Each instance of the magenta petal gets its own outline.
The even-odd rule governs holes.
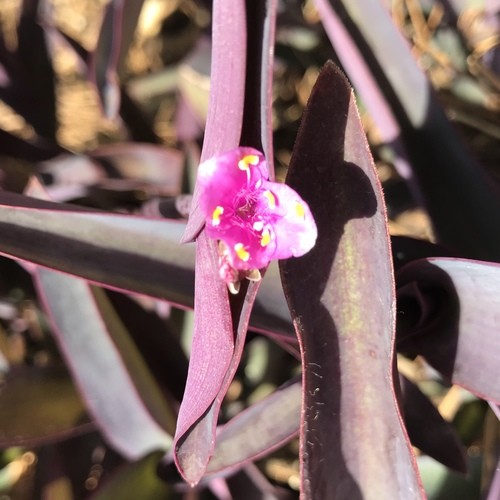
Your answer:
[[[250,227],[244,227],[234,226],[231,230],[226,232],[223,237],[219,237],[226,247],[226,251],[231,265],[234,269],[243,270],[261,269],[267,266],[274,257],[276,248],[276,241],[272,227],[266,226],[262,229],[269,232],[269,237],[263,241],[262,232],[253,231]],[[269,241],[267,244],[263,245],[267,240]]]
[[[211,218],[215,209],[219,207],[232,207],[236,195],[243,191],[258,188],[260,183],[268,179],[267,163],[262,153],[252,148],[241,147],[209,159],[199,166],[197,180],[200,190],[200,196],[199,200],[201,211],[206,218]],[[245,169],[245,163],[239,163],[246,158],[256,160],[256,164],[247,163]]]
[[[265,182],[262,188],[270,191],[275,197],[276,208],[273,212],[273,217],[274,221],[273,226],[276,239],[276,248],[273,258],[278,259],[285,259],[293,256],[298,257],[303,255],[313,248],[315,244],[317,236],[317,227],[309,207],[305,201],[291,188],[287,185],[270,182]]]

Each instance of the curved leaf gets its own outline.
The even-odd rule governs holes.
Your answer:
[[[197,205],[197,188],[195,187],[192,210],[183,240],[187,241],[199,234],[197,239],[195,301],[195,322],[192,353],[184,399],[180,410],[174,448],[176,464],[184,478],[191,484],[196,484],[201,478],[213,453],[217,420],[222,400],[236,372],[242,353],[251,310],[260,284],[255,282],[244,282],[238,295],[229,298],[226,286],[220,278],[218,270],[218,254],[216,241],[208,238],[202,229],[204,221]],[[231,2],[221,0],[214,2],[213,21],[212,92],[201,161],[236,146],[242,141],[248,141],[246,145],[260,148],[263,122],[260,117],[260,104],[266,100],[259,82],[255,80],[255,65],[262,69],[262,53],[271,49],[263,44],[258,36],[248,37],[248,53],[245,52],[247,33],[264,33],[265,19],[274,19],[274,15],[267,10],[275,7],[275,3],[261,1],[245,5],[245,1]],[[232,95],[238,98],[230,110],[223,105]],[[231,70],[231,87],[219,79],[227,76]],[[235,131],[242,133],[233,143]],[[249,63],[241,56],[246,53]],[[268,35],[265,43],[272,43]]]
[[[463,445],[459,440],[458,435],[451,424],[445,421],[432,403],[420,390],[416,385],[404,377],[400,376],[403,395],[403,413],[406,426],[412,444],[425,453],[447,466],[461,473],[467,473],[467,468],[465,450]]]
[[[500,327],[499,303],[500,291],[500,264],[449,258],[431,258],[413,262],[403,267],[397,274],[398,315],[398,350],[414,355],[420,354],[449,380],[466,388],[480,397],[500,403],[500,388],[498,382],[500,375],[500,338],[498,334]]]
[[[203,162],[218,153],[233,149],[238,146],[242,126],[245,89],[246,45],[245,2],[241,0],[215,0],[213,4],[212,21],[212,61],[210,82],[211,88],[203,148],[200,161]],[[183,242],[192,241],[204,226],[204,218],[199,211],[197,190],[195,186],[192,208],[187,227],[183,238]]]
[[[135,216],[85,211],[75,206],[58,204],[0,191],[0,253],[79,276],[92,281],[125,290],[131,290],[166,299],[173,303],[192,308],[193,300],[193,285],[194,249],[189,246],[181,247],[178,242],[186,225],[180,222],[147,219]]]
[[[153,450],[167,450],[171,443],[171,438],[164,429],[173,430],[173,418],[143,361],[125,332],[123,326],[110,308],[101,290],[91,288],[82,280],[45,269],[36,269],[36,283],[52,324],[55,337],[90,412],[108,441],[127,458],[136,459]]]
[[[374,499],[418,498],[422,496],[414,460],[396,403],[392,379],[394,319],[394,297],[391,261],[383,198],[349,84],[336,66],[328,62],[321,72],[310,97],[294,150],[287,181],[309,204],[318,225],[318,241],[311,252],[300,258],[280,262],[283,284],[301,347],[303,367],[303,396],[301,441],[302,493],[305,498]]]
[[[255,460],[283,445],[298,434],[300,423],[301,387],[300,381],[296,381],[278,389],[274,393],[246,409],[218,429],[216,444],[214,454],[207,467],[207,473],[214,473],[243,465],[251,460]]]

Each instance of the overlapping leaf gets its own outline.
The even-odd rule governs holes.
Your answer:
[[[419,498],[421,494],[413,457],[396,403],[392,379],[394,320],[394,297],[391,262],[383,198],[356,109],[350,87],[345,78],[333,64],[328,63],[323,69],[313,89],[298,136],[286,182],[290,184],[309,204],[318,225],[318,240],[314,249],[303,257],[280,262],[283,284],[301,346],[303,369],[303,423],[301,431],[302,493],[306,498],[385,499]]]
[[[500,286],[500,265],[492,263],[448,258],[432,258],[411,263],[402,268],[397,276],[398,290],[398,349],[411,355],[421,355],[450,381],[463,386],[483,398],[500,403],[500,389],[497,382],[500,374],[500,339],[498,333],[500,326],[499,306]]]

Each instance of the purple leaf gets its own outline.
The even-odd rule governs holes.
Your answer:
[[[398,31],[382,3],[369,0],[327,0],[317,0],[318,4],[323,6],[322,12],[335,12],[341,19],[350,36],[355,39],[377,83],[399,124],[403,143],[409,156],[415,179],[423,196],[437,234],[441,242],[452,247],[469,257],[497,261],[500,254],[500,197],[497,188],[461,141],[449,121],[425,76],[417,65],[406,42]],[[361,64],[346,64],[346,68],[353,81],[365,86],[371,79],[364,80],[364,73],[360,73]],[[375,96],[368,88],[363,97],[374,102]],[[345,41],[336,45],[338,52],[345,48]],[[378,101],[371,104],[378,109],[383,109]]]
[[[450,258],[432,258],[409,263],[399,271],[397,277],[398,317],[398,350],[413,356],[420,354],[450,381],[466,388],[480,397],[500,403],[500,388],[497,382],[500,375],[500,340],[498,333],[500,326],[499,304],[500,288],[500,265],[492,263]]]
[[[419,498],[422,494],[415,463],[397,406],[392,379],[395,296],[393,288],[391,259],[383,197],[349,84],[334,64],[328,62],[321,72],[311,94],[294,149],[287,181],[309,204],[318,226],[318,241],[311,252],[300,258],[280,262],[283,284],[301,347],[303,370],[303,396],[301,440],[302,495],[306,498]]]
[[[151,451],[159,449],[168,450],[172,439],[164,429],[173,427],[172,416],[140,355],[126,333],[123,325],[114,314],[102,291],[90,288],[83,280],[44,269],[37,269],[36,274],[36,284],[49,316],[55,338],[90,412],[103,434],[112,446],[129,459],[136,459]]]
[[[162,298],[185,307],[193,307],[193,284],[194,250],[189,247],[183,247],[177,243],[185,227],[184,223],[162,220],[154,220],[126,215],[85,211],[75,206],[58,204],[5,192],[0,192],[0,253],[83,277],[89,280],[124,290],[131,290]]]
[[[63,271],[112,288],[141,293],[165,299],[184,308],[192,308],[194,291],[194,249],[188,245],[180,245],[178,241],[185,228],[185,223],[163,220],[153,220],[132,216],[85,211],[76,206],[58,204],[0,191],[0,252],[8,256],[25,260],[53,269]],[[272,264],[264,277],[254,313],[252,323],[259,331],[291,339],[292,327],[289,313],[278,278],[277,266]],[[137,245],[137,241],[141,241],[144,245]]]
[[[89,62],[89,76],[95,85],[99,95],[104,114],[110,120],[116,119],[120,108],[120,90],[118,82],[117,67],[119,61],[121,45],[123,16],[125,4],[125,0],[111,0],[108,4],[105,9],[104,17],[96,49],[92,53],[91,59]]]
[[[434,405],[420,390],[417,386],[404,377],[400,375],[403,397],[403,414],[408,434],[413,445],[443,464],[461,473],[467,473],[465,449],[452,425],[444,420]]]
[[[344,69],[349,76],[355,88],[359,93],[371,116],[375,122],[384,142],[390,144],[398,152],[394,162],[399,174],[405,179],[410,181],[410,186],[415,189],[415,194],[419,197],[412,179],[412,172],[404,151],[404,147],[399,140],[400,130],[392,111],[367,63],[364,59],[362,51],[356,43],[329,0],[314,0],[326,32],[341,62]]]
[[[127,179],[159,185],[158,191],[165,195],[179,195],[181,188],[184,157],[180,151],[150,144],[129,143],[115,144],[102,146],[84,155],[63,155],[43,163],[40,170],[45,176],[50,175],[50,184],[61,185],[76,185],[80,186],[99,184],[107,177]]]
[[[233,336],[233,328],[226,286],[217,273],[218,261],[216,250],[210,248],[215,246],[215,242],[207,237],[203,230],[197,240],[197,255],[195,275],[195,289],[201,292],[195,295],[195,315],[194,334],[185,395],[180,408],[175,439],[175,459],[180,472],[188,482],[196,484],[203,474],[213,449],[217,412],[224,394],[221,391],[224,379],[229,369],[235,346],[235,340]],[[204,418],[199,422],[199,418],[205,414]]]
[[[63,149],[50,141],[37,137],[26,139],[22,139],[1,129],[0,130],[0,149],[2,154],[30,161],[30,162],[46,160],[55,156],[63,151]]]
[[[232,476],[227,479],[227,483],[233,498],[243,498],[246,500],[292,500],[296,499],[296,495],[288,489],[280,488],[271,484],[270,482],[255,464],[249,464],[245,469]]]
[[[300,381],[296,381],[280,388],[264,399],[244,410],[235,417],[218,429],[215,451],[208,465],[207,474],[215,473],[241,466],[247,463],[258,459],[286,443],[298,434],[300,422],[301,388]]]
[[[240,293],[229,301],[226,285],[218,274],[219,258],[216,241],[209,239],[202,229],[205,219],[200,206],[200,185],[196,184],[192,210],[183,240],[188,241],[197,236],[195,302],[195,323],[192,353],[184,401],[181,406],[174,446],[176,464],[184,478],[191,484],[196,484],[202,476],[213,451],[217,418],[222,400],[236,371],[242,352],[251,309],[259,286],[257,282],[242,282]],[[262,122],[254,120],[255,116],[246,104],[256,101],[261,104],[260,85],[256,90],[253,76],[254,66],[246,66],[246,54],[247,33],[261,32],[263,23],[269,16],[248,17],[250,32],[245,24],[245,2],[239,1],[215,0],[213,11],[213,39],[211,93],[207,125],[201,160],[203,161],[235,148],[246,133],[253,138],[262,134]],[[261,44],[259,37],[249,37],[249,60],[255,61],[252,50],[259,52],[259,63],[263,53],[253,46]],[[269,2],[265,7],[274,8],[274,2]],[[266,8],[258,8],[259,12],[266,13]],[[271,50],[267,46],[261,50]],[[249,146],[257,146],[250,141]],[[243,120],[243,103],[245,107]]]
[[[213,4],[212,21],[212,48],[211,89],[205,136],[202,151],[201,162],[217,154],[238,147],[242,125],[245,86],[246,46],[245,5],[244,0],[215,0]],[[204,218],[199,209],[197,191],[195,187],[192,210],[183,239],[184,242],[192,241],[203,227]]]
[[[270,178],[274,180],[274,168],[273,159],[274,155],[273,146],[273,131],[272,120],[273,98],[274,47],[275,42],[276,20],[278,4],[278,0],[266,0],[263,25],[261,52],[260,93],[260,106],[261,138],[262,149],[267,159],[270,174]],[[256,4],[258,2],[251,2]]]
[[[55,108],[54,72],[47,45],[47,36],[40,22],[39,13],[39,0],[25,0],[22,5],[17,34],[18,42],[16,51],[12,52],[7,49],[2,38],[0,42],[0,60],[3,76],[0,86],[0,98],[28,121],[40,136],[54,142],[57,122]]]
[[[135,297],[130,297],[124,294],[108,290],[107,295],[112,305],[127,328],[129,334],[141,353],[150,371],[165,394],[166,398],[170,401],[173,397],[179,402],[182,398],[187,376],[188,360],[179,342],[180,336],[171,318],[160,317],[156,312],[143,307]]]

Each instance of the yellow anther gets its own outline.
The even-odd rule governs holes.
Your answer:
[[[267,246],[271,241],[271,235],[269,230],[267,229],[265,229],[262,234],[261,236],[261,240],[260,242],[263,247]]]
[[[234,247],[234,249],[238,258],[245,262],[249,260],[250,256],[249,252],[245,249],[243,244],[241,243],[237,243]]]
[[[296,202],[295,205],[295,213],[298,218],[304,219],[305,217],[305,209],[303,204],[299,202]]]
[[[273,209],[276,207],[276,201],[275,197],[271,191],[265,190],[267,191],[264,191],[263,195],[268,201],[269,206],[272,210]]]
[[[220,223],[220,217],[224,212],[224,208],[221,206],[217,206],[213,212],[212,217],[212,225],[215,226],[219,225]]]
[[[243,170],[248,171],[250,166],[251,165],[256,166],[259,162],[259,157],[256,155],[246,155],[248,156],[244,156],[238,163],[239,170]]]

